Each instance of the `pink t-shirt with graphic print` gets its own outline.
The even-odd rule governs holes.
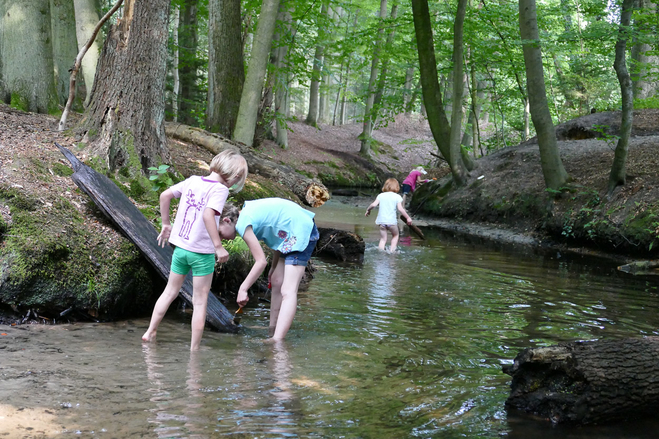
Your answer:
[[[406,184],[410,186],[412,191],[413,192],[414,192],[418,178],[418,177],[422,175],[421,171],[415,170],[414,170],[406,177],[402,184]]]
[[[176,198],[181,198],[169,241],[173,245],[192,252],[204,254],[215,254],[215,248],[204,223],[202,216],[206,207],[215,210],[215,223],[219,226],[219,219],[230,190],[220,182],[197,176],[193,176],[169,188]]]

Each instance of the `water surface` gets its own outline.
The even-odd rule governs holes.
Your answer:
[[[173,310],[161,325],[156,344],[143,345],[139,338],[149,324],[147,318],[114,323],[47,326],[0,327],[0,375],[0,434],[8,433],[8,437],[68,436],[87,437],[297,437],[398,438],[402,437],[481,438],[655,438],[659,423],[648,421],[601,427],[554,427],[544,421],[505,412],[510,379],[500,371],[521,349],[566,341],[657,335],[659,299],[657,283],[616,273],[614,263],[570,258],[556,254],[535,255],[531,250],[480,245],[428,230],[423,242],[404,232],[399,254],[392,255],[377,251],[378,232],[373,217],[363,218],[367,200],[335,198],[317,211],[317,224],[354,230],[366,239],[367,248],[363,265],[316,261],[317,271],[307,290],[300,293],[298,315],[284,345],[264,345],[268,322],[267,303],[248,309],[242,320],[246,330],[237,336],[206,331],[200,353],[189,354],[190,327],[187,316]]]

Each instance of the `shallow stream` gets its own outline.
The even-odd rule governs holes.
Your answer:
[[[659,420],[591,427],[553,427],[546,421],[505,412],[510,379],[500,371],[521,349],[566,341],[657,335],[659,324],[659,283],[617,273],[614,263],[571,258],[561,254],[536,254],[530,249],[484,245],[425,229],[427,240],[421,241],[404,232],[399,254],[391,255],[378,251],[375,215],[364,219],[365,200],[336,197],[317,211],[317,224],[356,231],[368,242],[363,265],[316,261],[315,278],[299,297],[298,315],[284,345],[276,346],[264,344],[269,318],[265,302],[247,310],[242,319],[246,331],[236,336],[206,331],[200,353],[189,354],[190,330],[188,317],[174,310],[168,314],[158,332],[158,343],[144,346],[139,338],[148,325],[148,318],[104,324],[0,327],[0,437],[216,437],[220,436],[272,438],[276,437],[419,438],[655,438]]]

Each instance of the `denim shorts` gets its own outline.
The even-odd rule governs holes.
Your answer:
[[[204,254],[192,252],[179,247],[175,247],[172,258],[171,268],[171,272],[182,275],[187,275],[191,269],[193,276],[205,276],[214,272],[215,262],[215,254]]]
[[[306,266],[311,257],[312,254],[319,239],[319,232],[314,222],[308,246],[302,251],[295,251],[281,255],[285,261],[285,265],[293,265]]]
[[[402,184],[401,188],[402,194],[407,194],[412,192],[412,189],[410,185],[406,184]]]

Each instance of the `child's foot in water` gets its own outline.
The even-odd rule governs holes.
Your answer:
[[[156,336],[156,332],[155,331],[150,333],[149,331],[146,331],[142,337],[142,341],[145,342],[151,342],[155,341]]]

